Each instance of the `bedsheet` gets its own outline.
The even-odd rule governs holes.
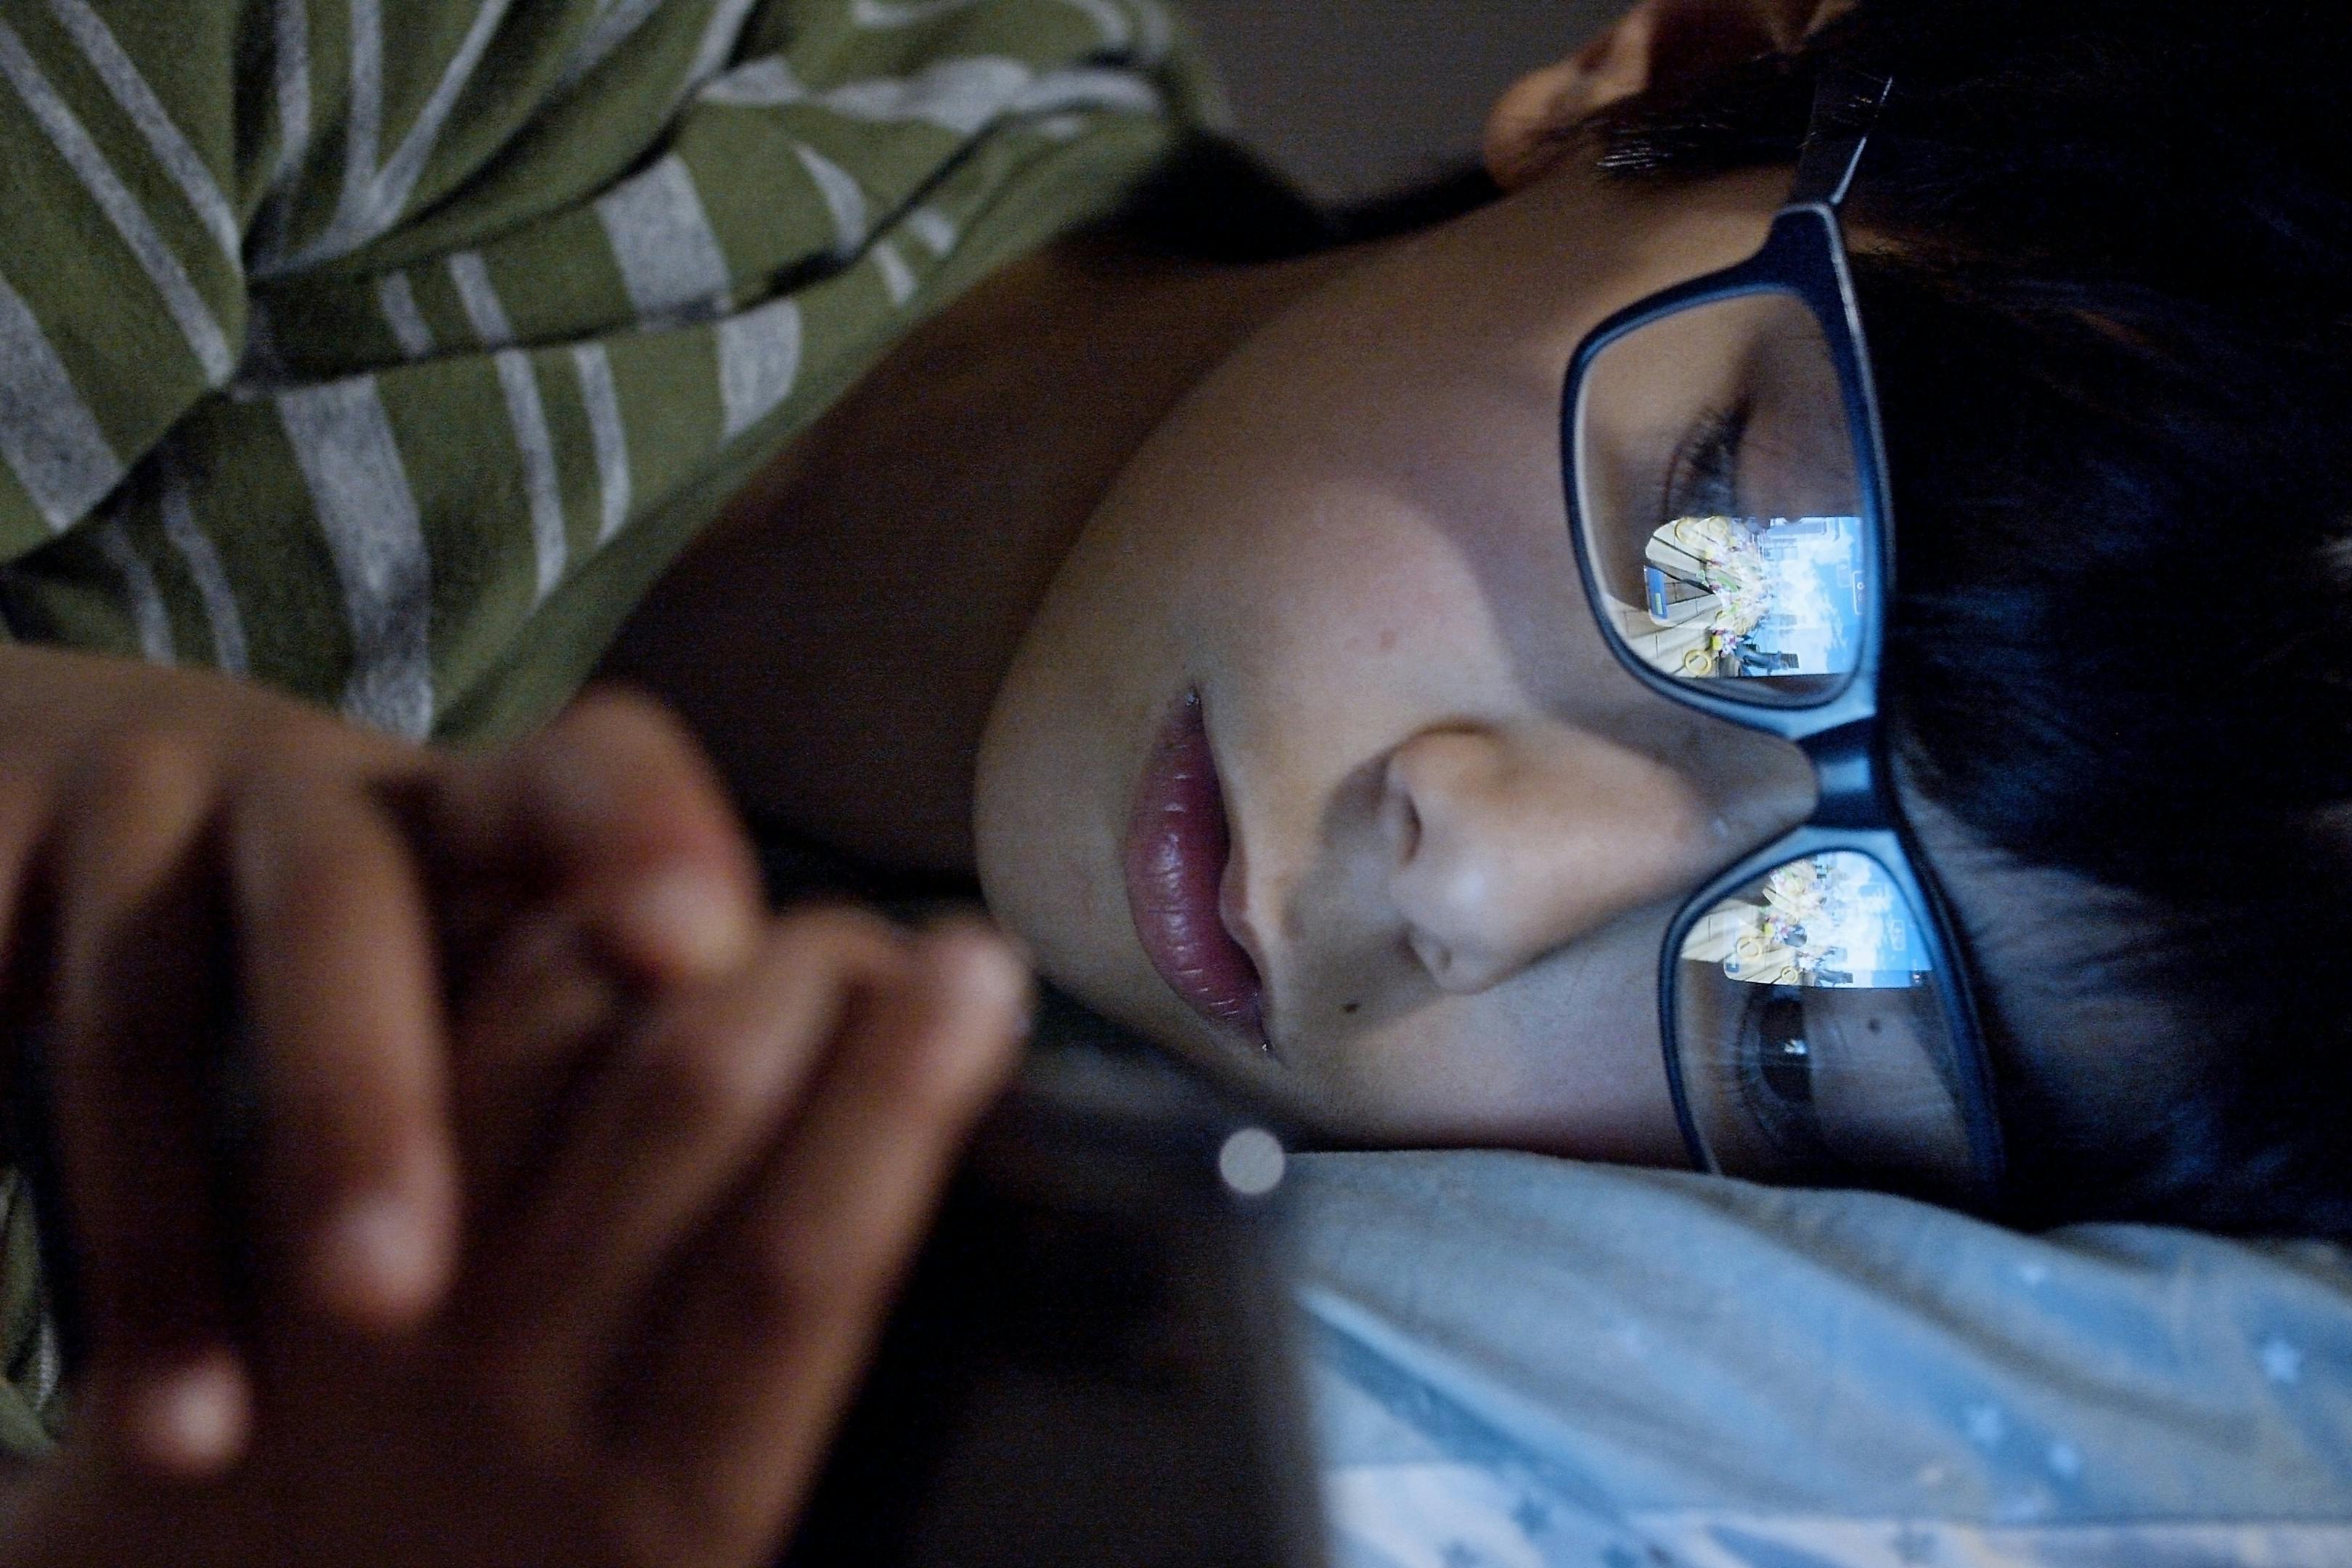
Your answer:
[[[2352,1566],[2352,1257],[2321,1243],[2241,1243],[2146,1227],[2087,1226],[2032,1238],[1879,1194],[1789,1192],[1696,1175],[1589,1166],[1520,1154],[1308,1154],[1293,1162],[1298,1290],[1338,1568],[2169,1568],[2223,1563],[2311,1568]]]

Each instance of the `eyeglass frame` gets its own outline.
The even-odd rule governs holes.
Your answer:
[[[1895,83],[1886,79],[1833,68],[1820,84],[1794,185],[1759,251],[1743,262],[1659,291],[1610,316],[1584,338],[1569,364],[1563,395],[1563,482],[1576,557],[1590,605],[1613,656],[1644,686],[1685,707],[1790,742],[1803,751],[1818,774],[1819,801],[1808,820],[1705,883],[1682,906],[1669,927],[1659,967],[1659,1022],[1675,1113],[1695,1170],[1719,1172],[1690,1106],[1677,1040],[1677,965],[1692,930],[1735,895],[1788,865],[1838,852],[1864,854],[1888,875],[1913,910],[1924,916],[1927,955],[1951,1040],[1958,1095],[1977,1188],[1965,1195],[1978,1207],[1994,1207],[2004,1188],[2005,1159],[1992,1072],[1965,945],[1894,790],[1895,774],[1879,717],[1880,677],[1895,580],[1895,525],[1880,408],[1839,215]],[[1795,298],[1821,327],[1839,383],[1855,457],[1868,577],[1876,613],[1864,616],[1856,666],[1834,691],[1818,700],[1778,704],[1717,696],[1645,663],[1613,623],[1585,525],[1579,459],[1581,402],[1591,370],[1606,350],[1644,327],[1704,305],[1767,293]]]

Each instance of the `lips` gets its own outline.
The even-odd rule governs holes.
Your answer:
[[[1255,963],[1226,926],[1221,912],[1222,888],[1233,850],[1225,807],[1200,697],[1194,692],[1173,708],[1150,750],[1136,795],[1125,847],[1124,871],[1134,925],[1149,959],[1169,987],[1205,1019],[1263,1042],[1263,981]]]

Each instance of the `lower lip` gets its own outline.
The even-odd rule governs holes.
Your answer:
[[[1232,850],[1228,822],[1201,700],[1194,693],[1177,705],[1156,739],[1137,791],[1125,847],[1124,868],[1133,922],[1148,956],[1168,986],[1206,1020],[1246,1034],[1254,1043],[1263,1039],[1263,984],[1255,965],[1227,928],[1221,914],[1221,889]]]

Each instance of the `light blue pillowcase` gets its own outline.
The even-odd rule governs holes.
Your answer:
[[[1780,1191],[1690,1174],[1581,1165],[1527,1155],[1453,1152],[1314,1155],[1294,1161],[1293,1223],[1307,1353],[1339,1568],[1987,1568],[2346,1567],[2352,1564],[2352,1258],[2324,1244],[2242,1244],[2150,1227],[2094,1226],[2031,1238],[1881,1194]]]

